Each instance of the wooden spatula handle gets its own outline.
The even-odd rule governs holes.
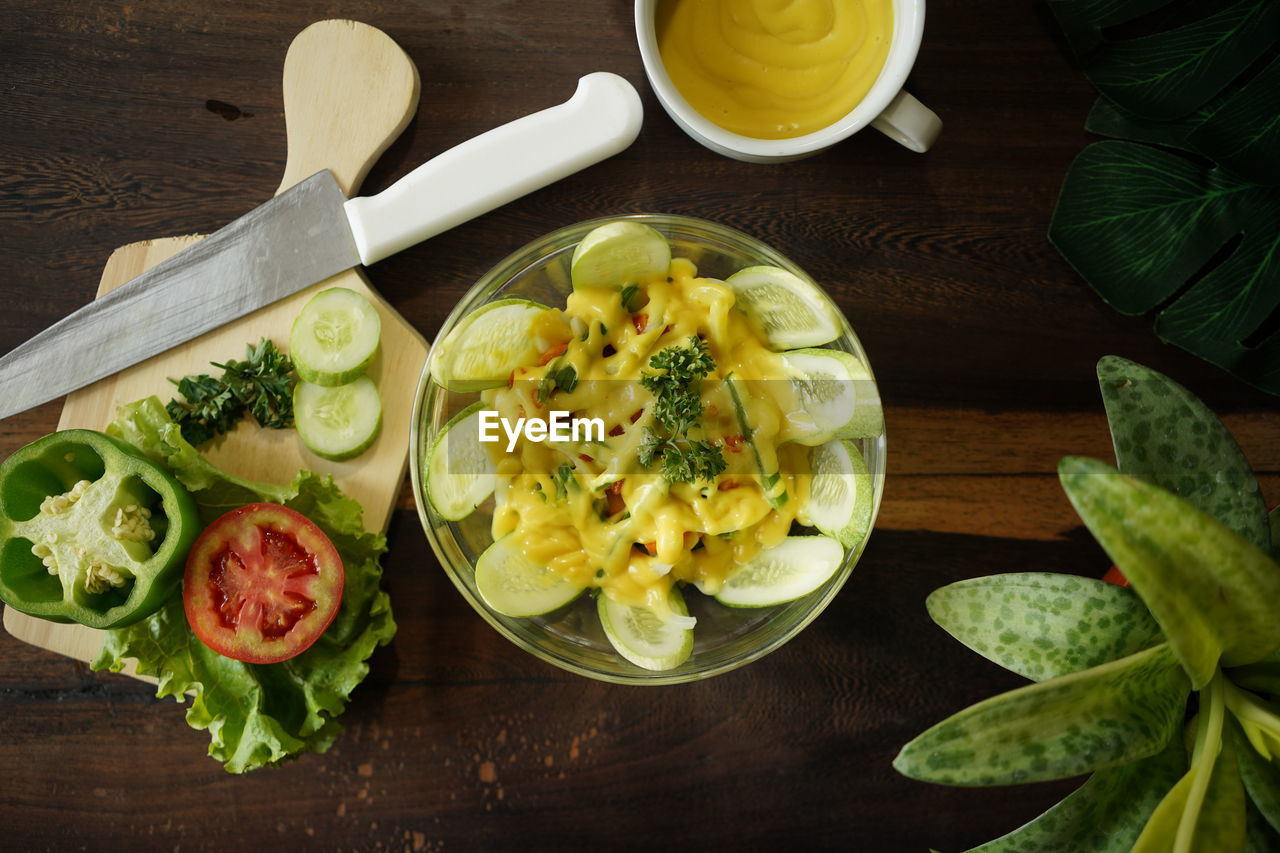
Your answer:
[[[413,62],[391,38],[376,28],[350,20],[324,20],[306,27],[290,44],[283,67],[283,96],[288,146],[285,173],[276,195],[324,168],[329,168],[348,197],[356,192],[371,166],[404,129],[416,111],[420,87],[418,73]]]

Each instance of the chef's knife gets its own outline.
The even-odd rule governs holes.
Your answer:
[[[624,78],[603,71],[582,76],[574,96],[564,103],[500,126],[436,156],[376,196],[347,199],[331,173],[323,170],[181,252],[75,312],[0,358],[0,419],[90,384],[354,266],[368,265],[619,152],[637,138],[642,119],[640,96]]]

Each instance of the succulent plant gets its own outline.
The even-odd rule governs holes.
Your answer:
[[[970,853],[1280,851],[1280,629],[1280,566],[1273,557],[1280,542],[1276,513],[1268,516],[1256,479],[1234,439],[1218,419],[1189,391],[1156,371],[1110,356],[1097,366],[1119,470],[1097,460],[1068,457],[1058,465],[1061,484],[1082,520],[1132,585],[1129,589],[1086,577],[1047,573],[1014,573],[961,581],[936,590],[926,601],[931,618],[972,650],[1035,682],[971,706],[924,732],[904,747],[893,764],[903,775],[940,784],[978,786],[1030,783],[1093,773],[1081,787],[1036,819]]]

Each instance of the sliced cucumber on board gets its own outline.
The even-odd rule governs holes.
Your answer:
[[[304,445],[317,456],[334,461],[342,461],[355,457],[370,447],[376,439],[382,424],[382,402],[374,382],[368,376],[361,376],[353,382],[334,387],[325,387],[302,381],[296,385],[293,395],[295,428]]]
[[[381,322],[377,310],[363,295],[347,288],[336,287],[320,291],[308,301],[292,325],[289,344],[290,354],[299,378],[306,382],[327,387],[342,385],[351,382],[365,373],[378,351],[381,331]]]

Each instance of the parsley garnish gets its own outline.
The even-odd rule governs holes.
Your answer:
[[[624,309],[629,312],[635,312],[639,305],[635,302],[635,298],[639,291],[639,286],[634,284],[629,284],[622,289],[620,296],[621,303]]]
[[[670,346],[650,358],[649,367],[658,373],[642,373],[640,383],[655,396],[654,419],[664,432],[647,429],[645,439],[638,452],[638,461],[647,468],[660,460],[664,478],[671,482],[709,481],[724,470],[726,465],[721,448],[708,441],[689,439],[688,432],[698,424],[703,412],[699,381],[716,366],[704,341],[694,335],[686,347]]]
[[[537,390],[536,398],[539,403],[545,403],[549,397],[558,390],[563,390],[567,393],[571,393],[576,388],[578,381],[576,371],[572,365],[563,365],[558,368],[554,364],[541,381]]]
[[[256,346],[247,344],[245,360],[211,364],[224,371],[219,378],[200,373],[172,381],[184,399],[173,399],[165,407],[179,427],[184,438],[193,445],[198,445],[232,429],[237,421],[248,412],[261,427],[282,429],[291,427],[293,418],[292,393],[295,382],[291,359],[277,349],[273,342],[265,338]]]

